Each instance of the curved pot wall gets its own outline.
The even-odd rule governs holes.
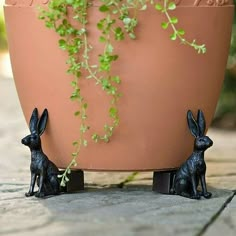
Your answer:
[[[192,39],[196,38],[199,43],[205,43],[207,47],[207,53],[199,56],[193,49],[169,40],[170,31],[163,31],[159,25],[165,19],[153,9],[140,13],[140,24],[137,30],[138,39],[134,41],[126,40],[115,47],[120,56],[114,67],[114,74],[119,74],[123,80],[121,87],[123,95],[119,102],[121,123],[112,140],[109,144],[95,144],[90,140],[89,146],[81,151],[78,168],[90,170],[159,170],[176,168],[186,159],[193,149],[193,138],[187,128],[186,115],[187,110],[191,109],[196,113],[198,108],[204,110],[208,126],[213,116],[224,76],[229,46],[234,8],[232,1],[199,1],[179,0],[177,9],[173,12],[179,19],[178,27],[185,29],[187,38]],[[43,138],[44,152],[60,167],[67,167],[73,151],[72,141],[76,139],[79,128],[79,121],[72,115],[76,109],[76,105],[69,100],[71,92],[70,77],[64,73],[67,69],[65,62],[68,55],[58,48],[57,35],[44,27],[44,23],[37,18],[38,13],[35,4],[45,4],[49,1],[27,1],[7,0],[5,8],[5,13],[11,58],[15,82],[27,123],[34,107],[38,107],[40,112],[46,107],[49,111],[49,123]],[[103,124],[108,122],[107,113],[109,99],[105,93],[90,80],[82,80],[83,94],[89,103],[88,114],[88,122],[91,127],[90,135],[95,131],[102,131]],[[90,40],[94,46],[95,55],[101,50],[98,40],[99,32],[93,27],[99,14],[96,7],[91,7],[89,14],[90,18],[88,27]]]

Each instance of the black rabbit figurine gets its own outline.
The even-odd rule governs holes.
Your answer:
[[[181,195],[181,196],[194,199],[200,199],[202,195],[206,198],[209,198],[213,195],[207,191],[205,176],[206,170],[206,165],[204,159],[204,153],[207,149],[213,145],[213,141],[207,136],[205,136],[205,130],[206,128],[204,115],[202,111],[198,109],[197,121],[195,120],[191,111],[189,110],[187,113],[187,118],[188,126],[193,136],[195,137],[194,150],[192,154],[180,168],[178,169],[174,178],[173,185],[171,192],[173,194]],[[197,189],[199,183],[199,179],[201,184],[202,190],[200,193]]]
[[[55,164],[48,159],[48,158],[44,153],[41,146],[41,140],[40,136],[42,135],[45,130],[48,118],[48,113],[47,109],[44,110],[39,120],[38,111],[35,107],[31,116],[29,127],[31,134],[22,139],[22,143],[30,148],[31,154],[31,163],[30,167],[31,173],[31,180],[30,185],[29,192],[25,194],[27,197],[35,195],[37,197],[41,198],[50,195],[56,195],[60,193],[60,184],[57,176],[58,176],[59,171]],[[34,187],[37,180],[38,192],[34,192]]]

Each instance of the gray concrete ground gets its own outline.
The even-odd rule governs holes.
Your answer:
[[[123,189],[119,189],[114,186],[124,179],[129,173],[85,173],[86,190],[81,193],[62,195],[42,200],[34,198],[25,198],[24,193],[28,190],[29,182],[29,166],[30,160],[29,151],[20,144],[21,137],[29,133],[21,111],[12,79],[1,76],[0,81],[0,209],[0,235],[32,235],[36,236],[43,235],[86,235],[97,236],[102,235],[106,236],[161,235],[236,235],[236,197],[234,197],[236,188],[236,132],[228,132],[217,130],[210,130],[209,135],[215,142],[214,146],[205,154],[208,166],[207,177],[209,189],[213,194],[213,198],[209,200],[191,200],[176,196],[168,196],[151,192],[152,173],[142,173],[131,183]]]

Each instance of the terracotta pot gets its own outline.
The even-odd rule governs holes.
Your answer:
[[[137,41],[126,40],[117,45],[116,50],[121,57],[114,66],[114,74],[119,74],[123,80],[121,88],[123,95],[119,103],[121,123],[109,144],[102,143],[98,144],[89,141],[89,146],[81,151],[78,168],[86,170],[159,170],[177,168],[188,156],[191,152],[193,147],[193,139],[187,127],[186,113],[189,108],[196,113],[198,108],[205,112],[208,127],[212,119],[224,77],[229,47],[234,9],[233,1],[201,1],[179,0],[177,9],[172,13],[179,18],[178,27],[185,29],[187,38],[196,40],[200,43],[205,43],[207,47],[207,53],[199,56],[192,48],[181,45],[178,41],[172,42],[169,38],[170,31],[163,31],[159,24],[166,19],[155,10],[151,8],[140,13],[140,23],[137,29]],[[45,4],[49,1],[31,0],[26,1],[8,0],[5,6],[5,14],[9,46],[14,77],[20,100],[27,122],[34,107],[38,107],[40,112],[46,107],[49,111],[49,124],[46,132],[43,136],[44,152],[60,167],[66,167],[70,161],[73,150],[72,142],[77,138],[79,127],[79,120],[72,115],[77,108],[69,99],[72,89],[70,85],[71,78],[65,72],[67,68],[66,62],[67,54],[58,48],[58,35],[44,27],[44,23],[37,18],[38,12],[35,8],[36,4]],[[81,85],[83,93],[89,104],[88,115],[88,123],[91,127],[90,135],[96,131],[102,131],[104,123],[109,122],[107,111],[110,99],[92,80],[82,80]],[[89,39],[94,46],[94,55],[99,53],[102,49],[98,40],[99,33],[94,26],[99,14],[96,7],[91,7],[89,14]]]

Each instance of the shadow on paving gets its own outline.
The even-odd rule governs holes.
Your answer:
[[[165,235],[195,235],[203,229],[212,219],[222,207],[227,200],[233,195],[233,192],[225,189],[209,188],[213,193],[213,198],[209,200],[202,199],[198,201],[171,195],[162,195],[151,191],[151,185],[131,185],[121,189],[113,187],[100,188],[88,185],[85,191],[75,194],[66,194],[45,200],[39,202],[49,210],[53,219],[55,225],[62,221],[66,228],[74,222],[78,227],[78,231],[83,235],[89,234],[94,235],[130,235],[138,233],[142,233],[146,235],[158,233]],[[71,233],[71,228],[69,228],[67,233]]]
[[[87,184],[85,190],[74,194],[63,194],[45,199],[38,199],[34,197],[26,198],[23,194],[28,191],[28,185],[24,184],[4,183],[0,185],[0,221],[0,235],[43,235],[47,234],[58,235],[116,235],[123,235],[125,236],[134,235],[197,235],[212,221],[224,204],[233,196],[233,192],[228,189],[208,187],[213,194],[213,199],[193,200],[177,196],[154,193],[151,189],[150,180],[147,180],[146,184],[140,184],[136,182],[130,184],[121,189],[113,185],[105,187],[96,183]]]

